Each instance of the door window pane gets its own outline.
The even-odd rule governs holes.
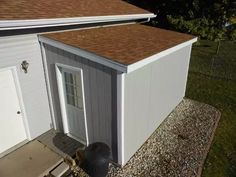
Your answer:
[[[67,100],[67,104],[69,104],[76,107],[80,109],[83,109],[83,103],[82,90],[81,79],[81,75],[79,74],[74,74],[66,72],[64,72],[65,88]]]
[[[73,85],[67,84],[65,84],[66,89],[66,93],[72,95],[74,95],[74,89]]]
[[[67,83],[71,83],[72,85],[73,81],[73,77],[72,73],[69,73],[65,72],[64,75],[66,84]]]
[[[73,96],[72,95],[68,95],[67,93],[67,104],[69,104],[73,106],[75,106],[75,100]]]

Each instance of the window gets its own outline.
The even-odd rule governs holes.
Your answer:
[[[80,109],[83,109],[83,104],[82,89],[81,80],[81,76],[78,72],[78,74],[67,73],[69,72],[64,72],[65,87],[66,91],[67,104],[74,106]]]

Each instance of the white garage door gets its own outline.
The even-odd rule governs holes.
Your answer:
[[[10,70],[0,71],[0,154],[6,151],[22,142],[27,139],[25,130],[22,117],[21,110],[17,93],[14,79],[12,71],[9,69]]]

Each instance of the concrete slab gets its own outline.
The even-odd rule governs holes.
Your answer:
[[[56,166],[63,161],[62,157],[48,148],[47,147],[36,140],[31,142],[30,142],[13,152],[7,155],[0,159],[0,177],[42,177],[47,174],[50,171]]]

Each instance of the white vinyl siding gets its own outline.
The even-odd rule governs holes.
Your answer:
[[[185,94],[185,90],[191,49],[191,45],[189,45],[151,63],[139,69],[124,75],[124,113],[123,124],[124,128],[123,137],[123,148],[124,154],[123,165],[127,162],[155,130],[168,115],[181,101]]]
[[[38,41],[37,35],[21,35],[23,36],[4,37],[0,37],[0,68],[11,67],[16,66],[17,71],[17,75],[19,79],[23,100],[28,126],[28,139],[32,139],[40,135],[50,129],[51,118],[46,88],[43,68],[40,47]],[[21,64],[25,59],[29,64],[28,73],[25,74],[21,69]]]

